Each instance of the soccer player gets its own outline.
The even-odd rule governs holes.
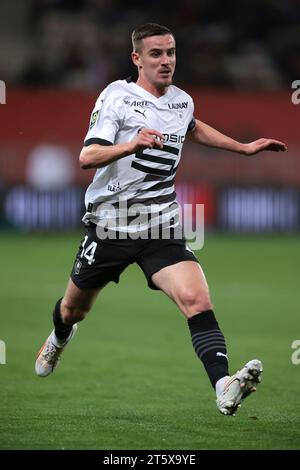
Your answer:
[[[37,375],[44,377],[53,372],[64,349],[76,332],[78,322],[85,318],[100,291],[110,280],[118,283],[120,275],[129,264],[136,262],[143,270],[150,288],[161,290],[174,301],[187,320],[195,352],[203,364],[217,396],[217,406],[220,412],[226,415],[233,415],[245,397],[255,390],[261,379],[262,363],[258,360],[251,360],[234,375],[229,374],[225,340],[215,316],[207,282],[198,261],[187,245],[184,237],[174,236],[180,224],[178,217],[179,210],[175,195],[174,181],[185,139],[204,145],[250,156],[266,150],[283,151],[287,149],[284,143],[271,139],[261,139],[245,144],[235,141],[195,118],[193,100],[187,93],[172,84],[176,60],[175,36],[167,27],[152,23],[148,23],[133,30],[132,38],[133,48],[132,59],[138,71],[137,81],[119,80],[112,83],[100,94],[92,114],[88,132],[79,158],[82,169],[96,168],[96,174],[86,193],[86,212],[83,219],[87,229],[76,258],[69,282],[63,298],[56,303],[53,314],[54,329],[39,352],[35,368]],[[138,221],[134,217],[137,212],[131,212],[132,208],[138,209],[139,216]],[[125,201],[127,207],[121,207]]]

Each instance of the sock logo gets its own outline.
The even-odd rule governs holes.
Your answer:
[[[221,353],[222,352],[218,352],[217,351],[216,356],[223,356],[227,358],[225,359],[228,359],[227,354]]]

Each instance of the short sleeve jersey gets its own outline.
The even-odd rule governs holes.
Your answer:
[[[100,95],[91,116],[89,128],[85,140],[85,145],[95,144],[110,145],[128,142],[134,139],[139,131],[145,127],[159,131],[164,137],[163,148],[141,150],[134,154],[119,159],[97,170],[93,180],[86,192],[85,201],[87,211],[83,219],[84,222],[90,221],[97,223],[108,218],[121,216],[119,211],[127,210],[128,219],[122,217],[122,223],[116,224],[116,230],[134,231],[146,229],[149,222],[127,223],[132,216],[151,212],[151,224],[161,223],[172,226],[178,224],[178,207],[174,185],[175,176],[181,156],[182,148],[187,132],[195,126],[195,120],[193,116],[194,108],[193,100],[187,93],[173,85],[169,86],[166,93],[160,97],[156,97],[132,81],[126,80],[119,80],[110,84]]]

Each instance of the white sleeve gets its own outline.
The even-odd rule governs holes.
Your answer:
[[[114,144],[116,135],[121,126],[124,119],[124,105],[122,97],[119,96],[107,89],[100,94],[98,99],[91,115],[88,131],[84,141],[88,145],[91,143],[99,143]]]

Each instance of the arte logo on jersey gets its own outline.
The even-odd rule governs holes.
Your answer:
[[[95,124],[97,120],[99,114],[99,110],[97,110],[92,113],[89,126],[89,130],[92,129],[92,128]]]
[[[149,102],[144,100],[142,101],[135,100],[131,102],[127,100],[124,100],[124,102],[125,104],[130,106],[130,107],[134,106],[135,107],[147,107],[149,103]]]

